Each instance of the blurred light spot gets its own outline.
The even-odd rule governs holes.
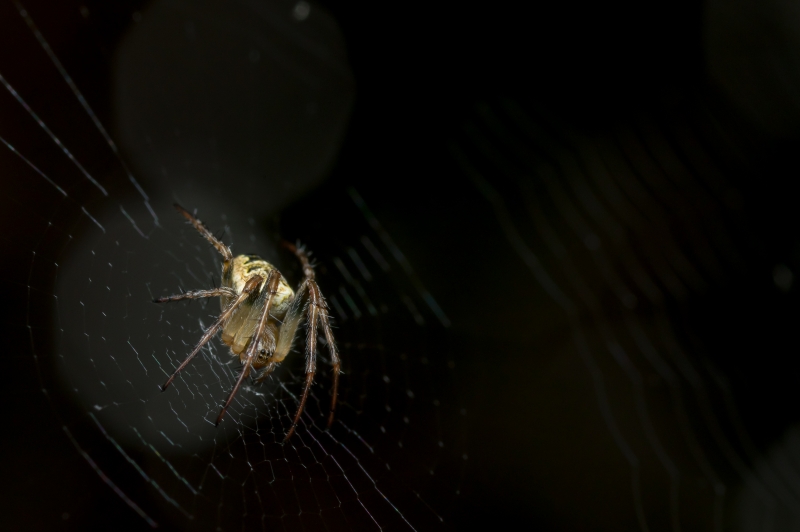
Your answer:
[[[595,250],[599,248],[600,244],[600,240],[595,233],[588,233],[584,238],[584,243],[587,248],[591,250]]]
[[[137,11],[136,11],[132,13],[132,20],[135,22],[139,22],[142,20],[142,16],[141,12]]]
[[[80,12],[83,18],[88,19],[90,13],[88,7],[84,6],[81,6],[80,8]]]
[[[773,271],[773,279],[776,286],[783,291],[789,291],[793,283],[793,274],[787,266],[783,264],[777,264]]]
[[[249,53],[249,58],[250,62],[255,63],[259,61],[260,57],[260,52],[256,49],[251,49]]]
[[[295,6],[292,13],[294,18],[299,21],[303,21],[309,16],[310,12],[310,4],[304,0],[300,0]]]

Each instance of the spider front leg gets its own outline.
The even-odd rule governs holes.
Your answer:
[[[202,222],[178,204],[176,203],[173,205],[179,213],[183,215],[195,228],[202,236],[208,240],[223,257],[224,261],[229,264],[233,257],[230,248],[214,236],[205,226]]]
[[[306,365],[306,377],[303,393],[291,427],[286,436],[284,441],[288,441],[294,432],[305,406],[316,371],[317,341],[317,330],[321,329],[325,337],[333,368],[333,384],[331,408],[328,420],[328,428],[332,425],[337,401],[338,381],[341,364],[330,325],[327,305],[315,280],[315,272],[304,250],[290,243],[284,241],[283,245],[295,254],[303,268],[305,279],[298,290],[294,301],[298,303],[308,291],[308,303],[306,308],[307,318]],[[297,327],[298,319],[293,318],[285,320],[280,335],[284,343],[284,357],[291,346],[291,340]],[[287,325],[291,329],[287,347],[284,337],[284,329]],[[293,310],[297,311],[299,305],[293,305]],[[276,348],[276,358],[280,354]]]
[[[241,304],[249,297],[251,292],[256,289],[263,278],[259,276],[255,276],[249,279],[242,291],[228,306],[221,314],[217,321],[205,332],[194,349],[169,378],[161,388],[164,392],[177,376],[192,360],[200,351],[203,346],[209,341],[224,324]],[[154,300],[156,302],[169,302],[189,298],[211,297],[235,294],[231,289],[225,288],[217,288],[210,290],[204,290],[187,293]]]
[[[224,296],[231,297],[235,297],[236,293],[233,289],[226,287],[220,287],[212,289],[192,291],[156,299],[153,300],[154,303],[159,303],[172,302],[187,299],[195,299],[213,297],[220,297]]]

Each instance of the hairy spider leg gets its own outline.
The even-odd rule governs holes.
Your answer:
[[[304,387],[300,402],[290,428],[285,437],[284,441],[288,441],[295,431],[300,417],[304,409],[316,371],[316,324],[318,309],[314,304],[307,305],[307,330],[306,353],[306,378]]]
[[[328,428],[332,423],[337,402],[338,382],[341,364],[331,329],[328,314],[328,307],[315,280],[315,272],[303,248],[285,241],[282,245],[295,254],[302,266],[305,278],[297,292],[296,299],[308,290],[307,321],[306,364],[306,378],[303,393],[291,427],[283,441],[288,441],[296,429],[297,424],[304,409],[316,371],[317,337],[317,328],[321,329],[326,338],[333,368],[333,389],[331,405],[331,410],[328,421]]]
[[[205,226],[202,222],[178,204],[172,204],[195,228],[200,234],[208,240],[223,257],[228,265],[233,258],[232,252],[229,247],[215,237]]]
[[[177,301],[185,299],[194,299],[223,296],[232,297],[236,297],[236,292],[232,288],[224,287],[219,287],[213,289],[192,291],[161,298],[154,299],[153,303],[161,303]]]
[[[257,384],[262,382],[277,368],[278,364],[272,361],[267,363],[267,364],[262,372],[254,381]]]
[[[175,371],[162,387],[160,387],[164,392],[167,388],[177,376],[193,359],[200,351],[203,346],[209,341],[230,317],[233,313],[250,295],[258,286],[263,278],[257,275],[250,278],[247,282],[241,293],[228,306],[221,314],[218,320],[208,329],[207,329],[194,349]],[[204,293],[205,295],[195,297],[211,297],[225,295],[229,295],[227,290],[217,289],[192,292],[196,294]],[[168,302],[183,299],[185,294],[178,296],[172,296],[154,301],[156,302]]]
[[[233,389],[227,399],[216,421],[215,426],[218,426],[238,391],[242,383],[249,373],[252,364],[256,357],[259,346],[259,340],[265,331],[269,318],[269,311],[272,303],[273,297],[277,292],[278,285],[281,275],[276,269],[272,269],[269,273],[264,289],[267,290],[267,299],[251,340],[246,352],[246,358],[244,366],[240,375]],[[256,276],[259,280],[263,279],[259,276]]]
[[[331,406],[327,424],[328,429],[332,426],[333,422],[337,403],[339,378],[341,363],[335,343],[330,325],[327,307],[319,316],[320,321],[329,349],[331,356],[331,360],[333,368],[333,381]],[[323,298],[320,292],[319,297]],[[323,305],[325,304],[322,298]]]

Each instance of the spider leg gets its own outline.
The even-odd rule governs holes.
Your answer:
[[[161,388],[163,392],[178,375],[192,360],[200,351],[202,347],[206,344],[230,317],[233,313],[249,296],[251,292],[257,288],[263,278],[259,276],[255,276],[249,279],[242,291],[228,306],[221,314],[218,320],[208,329],[207,329],[194,349],[175,371]],[[166,298],[169,301],[173,299]]]
[[[314,304],[309,304],[307,308],[307,329],[306,354],[306,367],[305,371],[306,375],[305,383],[303,393],[291,426],[284,439],[284,442],[288,441],[295,431],[297,424],[305,406],[316,371],[316,341],[317,335],[316,324],[318,313],[318,309]]]
[[[244,380],[247,376],[254,361],[259,347],[259,340],[265,330],[269,317],[269,311],[272,303],[273,297],[277,291],[281,273],[274,269],[269,272],[265,287],[267,294],[267,299],[257,325],[252,336],[246,352],[246,358],[244,366],[240,375],[235,385],[227,399],[216,421],[215,425],[219,425]],[[259,276],[255,276],[260,280],[263,279]]]
[[[307,290],[309,294],[307,309],[306,375],[306,380],[303,393],[291,427],[286,436],[284,441],[288,440],[294,432],[307,400],[316,371],[317,339],[317,332],[318,328],[322,331],[326,339],[334,371],[331,409],[328,420],[328,428],[332,423],[337,401],[339,372],[341,364],[331,329],[330,324],[327,305],[315,280],[315,273],[306,253],[303,249],[284,241],[283,245],[295,254],[303,268],[305,279],[298,291],[296,298],[300,297]]]
[[[260,383],[264,381],[274,370],[279,364],[275,362],[271,362],[267,364],[267,365],[260,375],[255,379],[255,383]]]
[[[224,296],[231,297],[235,297],[236,293],[233,289],[225,287],[221,287],[212,289],[192,291],[152,300],[155,303],[161,303],[177,301],[185,299],[193,299],[213,297]]]
[[[174,206],[195,228],[198,232],[210,242],[223,257],[226,262],[232,261],[233,257],[232,253],[229,247],[215,237],[205,226],[202,222],[178,204],[176,202]]]
[[[341,362],[331,328],[327,308],[321,293],[317,290],[318,295],[322,301],[320,306],[324,308],[320,315],[320,322],[327,342],[333,368],[333,381],[331,406],[327,424],[328,428],[332,426],[334,418],[335,410],[337,403],[339,377],[341,370]]]

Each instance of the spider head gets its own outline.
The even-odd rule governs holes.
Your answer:
[[[260,345],[258,351],[257,350],[256,360],[258,364],[266,364],[268,357],[269,354],[266,348],[262,345]]]

